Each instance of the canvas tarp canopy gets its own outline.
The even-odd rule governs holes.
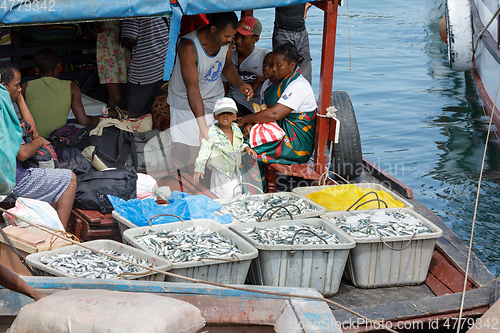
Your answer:
[[[260,0],[256,2],[239,0],[178,0],[177,4],[170,5],[170,1],[148,0],[32,0],[0,0],[0,25],[9,26],[51,24],[56,23],[94,21],[152,16],[169,16],[175,7],[179,7],[181,13],[187,15],[202,14],[229,11],[237,11],[285,6],[290,4],[303,3],[308,0]]]

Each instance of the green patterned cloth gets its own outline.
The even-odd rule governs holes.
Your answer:
[[[315,131],[316,115],[316,111],[297,113],[292,112],[283,118],[277,121],[278,125],[284,130],[285,135],[281,140],[261,145],[254,148],[258,155],[257,161],[244,157],[242,167],[243,181],[260,187],[266,190],[267,186],[265,175],[265,164],[299,164],[306,163],[309,159],[314,149]],[[264,93],[264,98],[269,108],[275,105],[288,85],[300,76],[300,71],[297,67],[296,70],[280,82],[276,81],[272,83]]]

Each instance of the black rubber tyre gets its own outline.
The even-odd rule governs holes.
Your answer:
[[[360,176],[363,170],[363,165],[361,143],[358,127],[354,111],[349,95],[344,91],[333,91],[330,104],[336,108],[336,116],[340,123],[339,142],[334,144],[333,148],[331,165],[333,171],[348,180],[353,179]]]

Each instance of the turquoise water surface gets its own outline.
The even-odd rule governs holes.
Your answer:
[[[358,0],[349,2],[350,31],[352,68],[350,70],[347,4],[339,8],[334,78],[334,89],[348,91],[356,113],[364,156],[412,188],[417,199],[436,213],[463,241],[469,242],[478,182],[489,118],[484,117],[470,72],[460,73],[451,71],[448,66],[446,45],[439,37],[438,24],[444,13],[444,1],[428,0],[413,2],[391,0],[380,2]],[[498,142],[491,140],[488,146],[474,235],[473,250],[496,277],[500,272],[500,252],[498,231],[500,224],[500,151]],[[310,38],[313,67],[313,88],[318,94],[323,14],[319,9],[312,7],[306,20]],[[274,9],[254,10],[254,16],[261,20],[265,29],[257,46],[270,48],[274,15]]]

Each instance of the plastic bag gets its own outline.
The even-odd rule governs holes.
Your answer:
[[[385,202],[389,208],[404,208],[404,203],[395,199],[387,192],[380,190],[376,191],[372,188],[360,188],[354,185],[349,184],[347,185],[340,185],[332,186],[305,196],[314,202],[324,207],[328,210],[335,211],[344,211],[353,206],[350,210],[355,210],[378,209],[379,205],[376,195],[372,193],[367,195],[356,204],[356,201],[369,192],[376,192],[380,200]],[[386,208],[384,203],[380,201],[380,208]]]
[[[10,212],[28,220],[29,221],[38,224],[46,225],[61,231],[65,231],[63,226],[55,209],[49,203],[38,200],[26,198],[18,198],[14,207],[8,210]],[[3,213],[4,219],[8,225],[23,226],[27,226],[28,224],[10,215]]]
[[[142,200],[136,199],[132,199],[127,201],[110,195],[107,196],[114,208],[120,215],[138,226],[149,226],[147,220],[155,215],[164,214],[171,214],[179,216],[184,220],[199,219],[211,219],[217,221],[222,224],[226,224],[232,222],[232,216],[228,214],[220,216],[214,212],[219,211],[222,207],[221,205],[204,195],[200,195],[192,196],[186,193],[174,191],[169,198],[170,205],[158,205],[154,200],[150,198]],[[160,216],[150,221],[154,225],[175,222],[179,222],[178,218],[170,216]]]
[[[155,192],[158,187],[156,180],[151,176],[146,174],[141,173],[137,173],[138,178],[137,181],[136,188],[137,186],[136,195],[138,199],[153,198]]]
[[[148,293],[111,291],[103,290],[76,289],[56,292],[22,308],[8,332],[13,333],[21,332],[38,333],[46,332],[61,333],[65,332],[78,333],[104,332],[113,333],[143,332],[158,333],[194,333],[206,325],[199,309],[187,302],[168,297],[160,296]]]

